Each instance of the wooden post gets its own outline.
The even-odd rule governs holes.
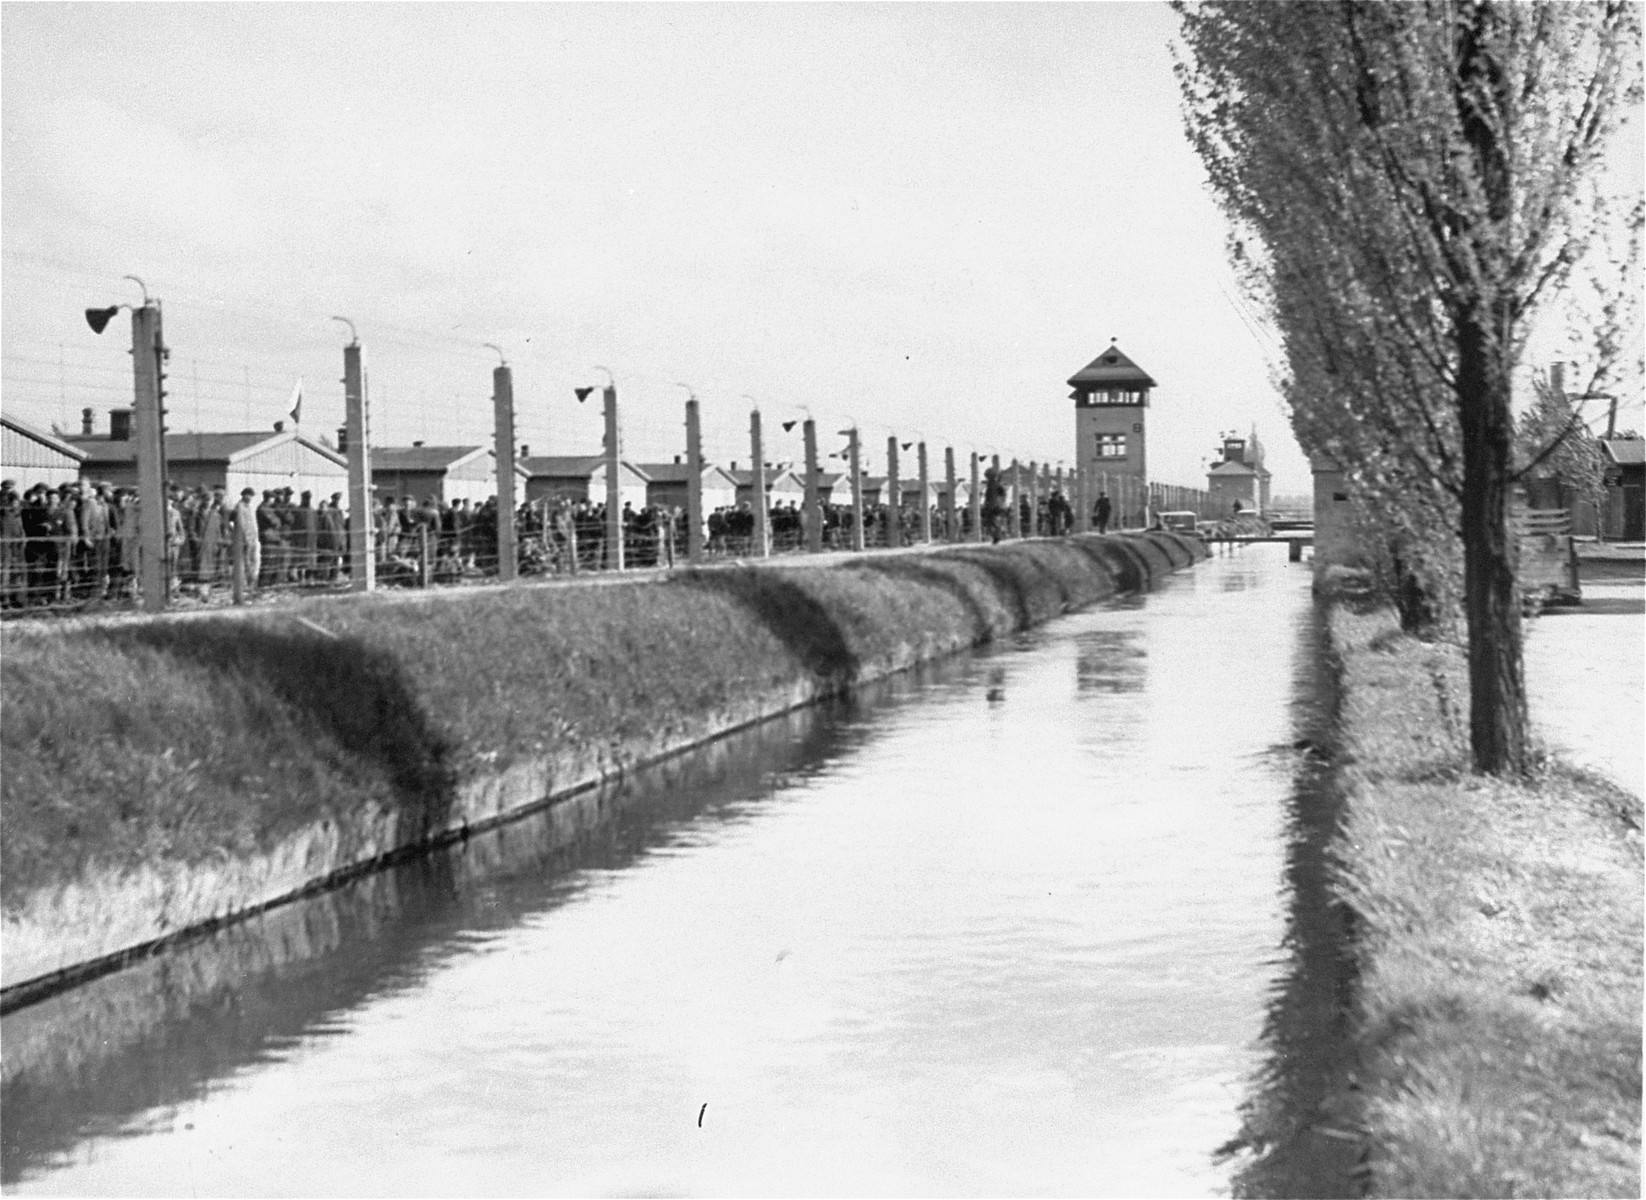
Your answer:
[[[956,522],[957,512],[956,496],[957,480],[955,457],[953,446],[945,447],[946,494],[944,503],[945,511],[945,541],[954,542],[959,540],[959,530]]]
[[[372,591],[375,586],[375,517],[369,453],[369,415],[364,391],[360,344],[356,338],[344,348],[344,378],[348,451],[350,517],[349,524],[349,554],[352,591]]]
[[[923,543],[929,544],[932,540],[931,507],[929,503],[929,468],[926,442],[922,441],[918,445],[918,462],[920,497],[920,536]]]
[[[617,395],[615,386],[609,384],[603,390],[605,435],[606,495],[606,565],[611,569],[623,571],[625,559],[624,534],[621,509],[620,444],[618,426]]]
[[[885,540],[887,548],[895,548],[901,545],[901,482],[899,474],[898,447],[897,436],[888,437],[888,472],[886,486],[886,535]]]
[[[420,544],[420,586],[425,589],[430,588],[433,582],[433,570],[430,531],[426,524],[419,525]],[[499,504],[500,523],[499,538],[500,548],[502,543],[501,516],[502,504],[500,499]]]
[[[701,561],[703,553],[704,523],[702,492],[702,478],[703,468],[701,440],[699,403],[695,398],[686,401],[687,466],[688,465],[686,518],[687,526],[687,555],[689,563],[695,566]]]
[[[511,369],[505,363],[494,369],[494,401],[497,516],[498,578],[504,582],[516,580],[518,571],[518,558],[515,501],[515,440]],[[425,587],[428,583],[429,568],[425,560]]]
[[[752,459],[751,494],[753,507],[754,554],[761,558],[769,557],[770,551],[770,538],[767,489],[763,451],[761,416],[758,409],[752,409],[750,415],[750,435]]]
[[[806,465],[804,513],[806,544],[809,552],[818,553],[823,549],[823,518],[820,499],[821,474],[818,458],[815,421],[808,417],[803,424],[803,434]]]
[[[852,547],[854,551],[861,551],[865,548],[863,496],[858,429],[854,426],[846,432],[849,439],[848,452],[849,469],[851,473],[851,491],[853,502],[853,520]]]
[[[980,457],[975,451],[971,453],[969,509],[970,527],[966,540],[979,543],[982,539],[981,517],[982,507],[982,492],[980,478]]]

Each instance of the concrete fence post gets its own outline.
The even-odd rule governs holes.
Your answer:
[[[1020,505],[1020,470],[1018,462],[1014,457],[1011,462],[1010,474],[1011,484],[1008,497],[1007,536],[1013,539],[1019,538],[1021,534]]]
[[[496,475],[498,567],[498,580],[506,582],[516,579],[518,571],[517,533],[515,507],[515,437],[512,386],[512,371],[505,362],[493,370],[494,436]],[[427,559],[425,554],[425,586],[429,584]]]
[[[372,591],[375,586],[375,518],[369,444],[369,412],[364,388],[361,348],[357,338],[344,348],[345,425],[347,430],[350,510],[349,535],[350,587],[352,591]]]
[[[231,551],[232,571],[232,597],[234,605],[244,605],[246,597],[246,572],[244,534],[239,527],[238,507],[232,511],[235,515],[230,518],[233,522],[233,531]]]
[[[983,462],[978,457],[978,451],[971,451],[971,495],[966,496],[966,511],[971,519],[971,528],[965,532],[967,542],[983,542]]]
[[[163,612],[169,603],[169,500],[166,493],[162,392],[163,346],[160,310],[155,304],[148,302],[132,311],[134,392],[133,437],[138,477],[139,592],[143,612]]]
[[[1039,481],[1039,464],[1032,460],[1028,467],[1029,524],[1023,535],[1032,538],[1038,534],[1040,492]]]
[[[898,446],[897,436],[888,437],[887,479],[883,499],[886,512],[886,526],[885,543],[888,548],[895,548],[901,545],[901,481],[899,473]]]
[[[929,544],[932,540],[932,522],[929,495],[930,488],[928,454],[926,442],[922,440],[918,445],[918,463],[920,498],[920,536],[923,543]]]
[[[687,526],[687,556],[690,564],[697,565],[703,556],[704,524],[702,493],[702,477],[703,471],[699,403],[694,397],[686,402],[687,486],[686,520]]]
[[[805,536],[808,551],[812,553],[822,552],[823,544],[823,518],[820,495],[821,483],[815,421],[808,417],[803,424],[803,436],[806,467],[804,509]]]
[[[945,542],[957,542],[960,536],[957,520],[957,507],[956,500],[957,480],[955,456],[953,446],[945,447],[945,464],[946,490],[944,502],[945,530]]]
[[[865,547],[863,494],[858,429],[854,426],[846,433],[849,439],[848,448],[848,460],[851,477],[851,490],[853,509],[852,547],[854,551],[862,551]]]
[[[617,393],[614,385],[607,385],[603,390],[604,407],[606,487],[606,564],[608,568],[620,571],[624,569],[625,558],[624,535],[621,506],[621,464],[617,401]]]
[[[754,554],[762,559],[770,555],[770,541],[766,471],[763,450],[761,416],[758,409],[752,409],[750,415],[750,439],[752,459],[751,486],[751,496],[753,503]]]

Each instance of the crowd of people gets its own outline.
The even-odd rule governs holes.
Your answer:
[[[241,591],[336,586],[348,576],[349,515],[341,492],[320,498],[292,488],[244,489],[234,498],[221,486],[173,487],[169,489],[166,530],[168,587],[204,596],[237,583]],[[14,481],[0,481],[0,603],[9,608],[122,599],[136,594],[140,562],[137,489],[100,482],[36,483],[20,494]],[[479,500],[382,496],[372,511],[377,578],[388,584],[445,583],[497,574],[499,554],[496,497]],[[604,503],[553,496],[521,504],[515,516],[519,573],[566,574],[615,567]],[[626,567],[671,565],[687,556],[687,517],[678,506],[623,504],[620,519]],[[704,516],[703,545],[715,557],[747,557],[756,547],[754,507],[747,502],[717,507]],[[1071,531],[1075,511],[1059,488],[1033,499],[1025,492],[1018,499],[1019,528],[1023,535],[1057,536]],[[922,514],[918,504],[864,506],[863,545],[888,546],[894,521],[903,545],[921,539]],[[807,545],[807,513],[791,499],[773,504],[768,514],[769,546],[778,553]],[[986,475],[981,507],[981,535],[996,542],[1008,532],[1010,510],[1004,483],[991,472]],[[824,503],[818,510],[824,549],[852,547],[857,514],[850,504]],[[971,507],[959,505],[951,518],[944,505],[932,505],[926,514],[935,540],[963,540],[973,536]],[[1106,529],[1111,511],[1104,495],[1093,509],[1094,528]]]

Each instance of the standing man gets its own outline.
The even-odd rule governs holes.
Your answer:
[[[1093,515],[1098,534],[1106,533],[1112,510],[1112,504],[1106,492],[1100,492],[1095,504]]]
[[[238,540],[241,550],[243,573],[243,584],[247,592],[254,590],[261,580],[261,544],[256,490],[247,486],[242,490],[240,502],[234,510],[232,536]]]

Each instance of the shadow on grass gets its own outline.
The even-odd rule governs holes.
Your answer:
[[[950,594],[959,602],[966,613],[971,627],[973,644],[981,644],[991,639],[995,632],[992,621],[972,591],[959,579],[952,574],[930,565],[929,560],[902,556],[896,556],[883,559],[870,559],[854,564],[858,569],[876,573],[893,580],[925,586]]]
[[[717,593],[738,604],[785,645],[809,673],[833,686],[847,685],[858,677],[862,665],[833,616],[810,594],[790,580],[773,571],[751,569],[715,570],[688,573],[676,579],[678,585]]]
[[[1117,537],[1098,536],[1072,539],[1070,544],[1100,565],[1115,582],[1117,590],[1124,592],[1138,592],[1147,590],[1151,577],[1151,571],[1142,555]]]
[[[147,648],[217,675],[244,680],[252,699],[263,690],[293,714],[296,724],[317,748],[329,742],[386,778],[412,825],[401,832],[417,838],[444,827],[455,795],[449,745],[430,724],[400,665],[388,654],[351,639],[329,637],[295,625],[285,628],[255,621],[202,620],[186,622],[159,622],[105,631],[104,636],[116,647]],[[232,753],[232,731],[225,731],[225,753]]]

